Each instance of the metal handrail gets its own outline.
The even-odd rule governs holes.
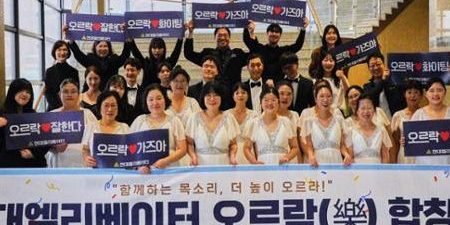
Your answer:
[[[313,3],[312,4],[312,0],[307,0],[307,3],[310,10],[312,16],[313,16],[318,32],[320,36],[323,29],[323,27],[322,27],[320,19],[318,15],[315,7]]]

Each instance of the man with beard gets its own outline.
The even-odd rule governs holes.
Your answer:
[[[184,55],[186,59],[202,67],[202,60],[205,56],[210,55],[214,56],[218,59],[221,72],[216,79],[222,83],[226,86],[228,90],[236,83],[241,81],[241,75],[242,67],[245,66],[246,60],[249,54],[238,48],[231,49],[229,45],[231,33],[229,28],[225,27],[215,28],[214,35],[216,43],[216,48],[205,48],[199,52],[194,52],[193,41],[193,34],[194,26],[192,20],[186,24],[186,28],[188,31],[188,36],[185,42],[184,47]]]
[[[304,42],[306,30],[309,24],[309,20],[305,16],[304,22],[304,26],[301,30],[296,40],[292,45],[280,46],[278,44],[280,40],[282,32],[282,28],[279,24],[273,23],[268,26],[266,32],[268,43],[264,45],[259,42],[255,34],[255,23],[250,20],[247,28],[244,28],[243,37],[244,42],[249,49],[251,53],[256,53],[261,54],[265,63],[266,61],[264,72],[262,76],[264,80],[269,80],[270,83],[278,81],[282,79],[282,70],[279,61],[280,56],[285,52],[289,52],[296,53],[301,50]]]

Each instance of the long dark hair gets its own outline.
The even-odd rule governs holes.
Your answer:
[[[336,57],[329,51],[325,52],[321,52],[320,63],[320,67],[319,65],[318,71],[315,78],[316,80],[323,79],[325,72],[324,67],[323,69],[322,61],[329,55],[331,56],[334,61],[336,64]],[[335,64],[334,67],[331,72],[331,77],[335,86],[339,88],[340,84],[340,80],[336,75],[337,68]]]
[[[9,113],[30,112],[34,112],[33,108],[33,102],[34,96],[33,92],[32,85],[29,81],[23,78],[18,78],[13,81],[10,85],[7,93],[5,102],[4,107],[4,113]],[[15,99],[15,95],[24,90],[29,91],[30,95],[30,99],[28,103],[24,106],[22,107],[17,103]]]
[[[335,25],[331,24],[328,24],[324,29],[322,37],[322,45],[321,50],[324,51],[328,51],[328,45],[326,41],[326,35],[330,29],[334,29],[336,33],[337,37],[337,39],[335,45],[336,46],[338,46],[342,44],[342,40],[338,29]]]
[[[162,38],[158,37],[154,37],[150,42],[149,47],[149,55],[150,59],[154,60],[161,61],[165,60],[166,54],[167,51],[165,42]],[[151,49],[154,48],[160,48],[164,49],[164,53],[162,54],[161,59],[156,59],[152,54]]]

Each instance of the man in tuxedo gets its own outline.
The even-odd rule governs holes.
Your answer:
[[[129,58],[125,61],[124,65],[125,73],[125,79],[127,83],[127,93],[128,103],[133,106],[136,112],[141,112],[141,105],[140,103],[141,101],[139,96],[143,88],[138,84],[137,79],[138,76],[141,72],[142,67],[140,61],[137,59],[133,58]]]
[[[188,36],[185,41],[184,46],[184,55],[186,59],[197,65],[202,66],[202,58],[207,55],[211,55],[217,58],[220,69],[222,73],[219,73],[216,79],[225,85],[230,92],[234,84],[241,81],[241,75],[242,67],[244,67],[249,54],[238,48],[231,49],[229,45],[231,33],[229,28],[225,27],[216,28],[214,32],[214,36],[216,43],[216,48],[205,48],[198,52],[194,51],[193,41],[194,43],[193,34],[194,26],[192,21],[187,23],[186,27],[188,31]]]
[[[201,93],[205,84],[210,81],[216,80],[219,75],[221,71],[219,66],[219,61],[213,55],[208,55],[203,58],[201,63],[202,67],[202,80],[196,84],[189,86],[188,92],[188,96],[194,98],[200,103],[204,99],[201,99]],[[221,110],[225,110],[232,107],[232,98],[228,87],[227,87],[221,82],[223,90],[224,90],[225,96],[221,96],[222,100],[222,106]]]
[[[247,108],[252,109],[260,113],[261,111],[260,100],[260,96],[264,82],[262,76],[264,69],[264,63],[261,55],[257,54],[251,54],[247,61],[247,68],[250,75],[250,79],[244,83],[247,90],[249,96],[246,105]]]
[[[303,110],[307,108],[311,107],[315,105],[314,95],[313,90],[314,90],[312,81],[300,75],[298,70],[299,68],[298,58],[296,54],[288,52],[282,54],[280,58],[280,62],[284,76],[284,80],[290,82],[294,90],[293,95],[293,102],[291,105],[290,109],[296,111],[300,115]]]

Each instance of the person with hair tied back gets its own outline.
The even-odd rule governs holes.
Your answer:
[[[416,111],[412,116],[411,121],[432,120],[446,120],[450,119],[450,108],[445,102],[445,98],[447,91],[445,84],[442,79],[438,78],[430,78],[425,86],[425,96],[429,103]],[[415,157],[415,164],[441,165],[450,165],[450,155],[444,155],[442,156],[423,156]]]
[[[0,168],[11,167],[46,167],[46,162],[45,155],[48,151],[48,147],[30,148],[7,150],[6,148],[5,131],[4,129],[8,122],[5,114],[35,113],[32,107],[33,103],[33,91],[31,83],[27,80],[22,78],[17,79],[12,81],[9,87],[4,105],[0,114]]]
[[[46,69],[44,77],[44,83],[45,85],[42,90],[45,95],[46,100],[48,105],[46,111],[50,111],[57,108],[61,107],[62,104],[58,95],[59,91],[59,87],[62,81],[69,78],[79,83],[79,79],[78,70],[73,67],[67,63],[67,59],[70,58],[71,54],[68,44],[64,40],[60,40],[55,42],[52,48],[51,54],[54,59],[54,64],[50,67]]]

